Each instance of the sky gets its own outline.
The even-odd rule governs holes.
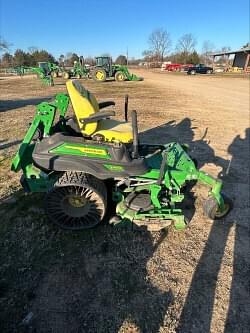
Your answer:
[[[204,40],[212,41],[218,51],[222,46],[229,46],[233,49],[237,49],[249,41],[249,0],[211,0],[207,1],[195,0],[188,1],[162,0],[65,0],[0,0],[0,36],[11,44],[10,50],[12,54],[18,47],[27,51],[29,47],[36,47],[40,49],[46,49],[56,57],[69,52],[74,52],[79,55],[88,56],[95,56],[108,53],[115,57],[121,54],[125,54],[128,47],[129,58],[133,57],[140,58],[144,50],[148,49],[148,38],[151,32],[158,28],[162,28],[170,32],[174,51],[177,40],[184,34],[192,33],[198,42],[196,48],[200,53]]]

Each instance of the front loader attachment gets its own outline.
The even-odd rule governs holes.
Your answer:
[[[138,76],[134,74],[129,72],[128,68],[125,66],[120,66],[120,69],[119,70],[123,72],[126,77],[127,80],[130,81],[142,81],[145,79],[142,77],[138,77]]]
[[[139,77],[136,75],[132,73],[131,74],[127,68],[125,69],[127,69],[126,74],[127,80],[130,81],[143,81],[144,79],[143,77]]]
[[[137,75],[133,74],[129,74],[128,80],[131,81],[142,81],[145,79],[142,77],[138,77]]]

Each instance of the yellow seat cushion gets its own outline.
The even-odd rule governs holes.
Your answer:
[[[81,85],[79,81],[75,80],[70,80],[66,82],[67,88],[78,124],[79,127],[83,135],[88,135],[88,136],[92,135],[95,131],[97,127],[97,122],[86,124],[82,124],[80,121],[81,118],[86,118],[95,113],[99,111],[99,106],[97,101],[94,95],[92,94]]]
[[[105,141],[112,142],[118,142],[127,143],[132,142],[133,138],[132,131],[132,127],[130,123],[123,122],[111,119],[105,119],[94,122],[93,123],[83,124],[80,121],[81,118],[86,118],[95,113],[99,111],[99,105],[94,95],[82,86],[79,81],[75,80],[69,80],[66,84],[67,88],[71,101],[75,114],[78,125],[82,134],[86,136],[92,136],[97,134],[101,134],[104,138]]]
[[[98,123],[97,129],[95,133],[96,134],[100,134],[104,136],[105,140],[111,142],[118,141],[123,143],[127,143],[132,142],[133,138],[132,131],[132,127],[130,123],[124,122],[119,121],[111,119],[106,119],[104,120],[100,120]]]

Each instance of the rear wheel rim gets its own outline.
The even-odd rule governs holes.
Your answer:
[[[75,230],[87,229],[92,228],[98,224],[103,218],[105,211],[105,205],[102,196],[93,189],[89,187],[72,186],[56,187],[50,192],[48,193],[46,203],[46,210],[50,220],[64,229]]]

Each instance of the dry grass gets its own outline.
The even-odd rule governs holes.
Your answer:
[[[249,109],[248,102],[247,81],[243,79],[215,78],[198,77],[193,78],[145,72],[146,80],[142,82],[134,82],[97,84],[86,80],[85,85],[97,95],[98,99],[115,99],[118,118],[122,119],[123,98],[127,92],[130,96],[130,110],[137,108],[142,138],[148,141],[165,142],[176,140],[189,143],[193,154],[199,161],[200,166],[216,176],[228,167],[228,161],[231,157],[230,175],[224,176],[225,190],[234,201],[234,210],[225,220],[212,223],[204,218],[202,212],[202,202],[206,195],[206,189],[198,187],[194,194],[196,209],[189,228],[178,234],[171,229],[167,235],[145,232],[117,231],[104,224],[92,231],[77,233],[66,233],[55,228],[48,223],[43,212],[41,195],[24,195],[20,189],[19,176],[9,171],[10,162],[34,114],[34,104],[65,90],[62,80],[58,79],[54,87],[43,87],[38,79],[22,79],[0,80],[1,91],[0,122],[0,285],[0,332],[107,332],[160,333],[183,332],[248,332],[250,324],[248,295],[249,291],[249,187],[248,168],[249,130],[246,129]],[[34,315],[28,328],[21,324],[23,318],[32,311]],[[202,137],[208,127],[206,138]]]

